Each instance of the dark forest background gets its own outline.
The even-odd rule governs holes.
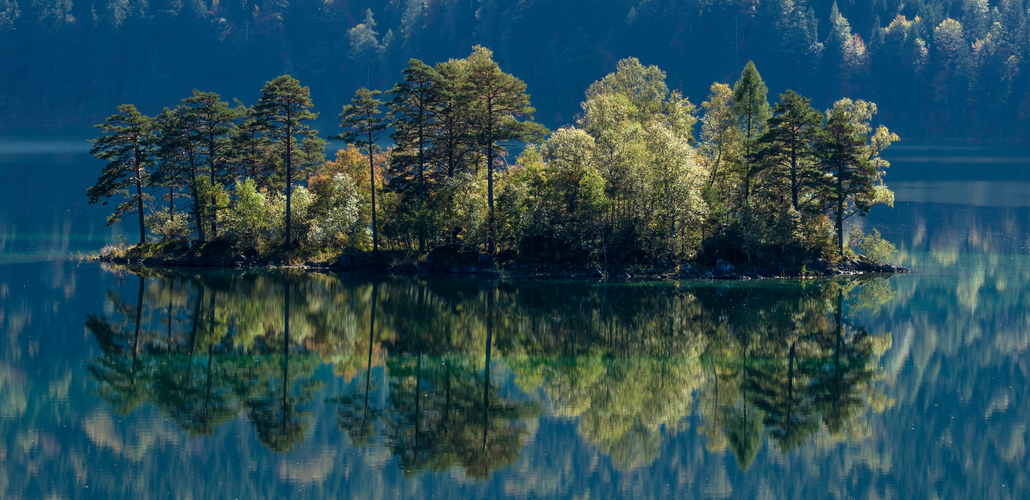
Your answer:
[[[951,138],[1026,143],[1030,135],[1030,0],[607,0],[603,1],[477,0],[0,0],[0,131],[76,130],[103,120],[120,103],[133,102],[150,115],[197,89],[235,96],[252,105],[265,81],[288,72],[310,87],[323,128],[333,133],[338,111],[358,87],[389,89],[411,56],[431,63],[468,55],[476,43],[491,48],[502,68],[527,82],[540,121],[552,128],[573,121],[587,85],[613,71],[619,59],[633,55],[668,72],[668,82],[699,105],[712,81],[733,83],[748,60],[754,60],[774,95],[792,87],[823,110],[843,96],[878,102],[880,119],[904,138],[942,140]]]

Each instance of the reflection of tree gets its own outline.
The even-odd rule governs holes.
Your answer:
[[[244,406],[262,442],[275,451],[286,451],[303,438],[308,413],[300,407],[312,398],[319,385],[311,380],[318,359],[290,353],[289,309],[290,301],[288,288],[282,303],[283,318],[282,353],[273,363],[259,353],[240,352],[228,340],[231,332],[219,291],[196,279],[182,280],[194,286],[181,287],[160,285],[152,289],[161,323],[166,323],[165,333],[143,329],[146,281],[141,274],[136,307],[123,303],[115,292],[107,294],[114,311],[111,318],[90,315],[85,323],[105,352],[90,365],[91,376],[99,383],[98,393],[120,412],[127,413],[142,403],[152,402],[175,423],[192,435],[210,435],[223,423],[233,418]],[[189,322],[180,322],[178,331],[173,326],[173,303],[189,311]],[[259,349],[273,344],[270,338],[255,345]]]
[[[447,333],[414,331],[397,346],[413,351],[408,354],[391,357],[387,365],[392,379],[385,416],[387,444],[400,459],[406,473],[413,474],[426,470],[441,471],[460,465],[470,477],[484,478],[498,468],[514,463],[520,455],[528,430],[523,421],[538,414],[538,404],[512,401],[498,395],[498,389],[492,379],[493,366],[494,308],[495,294],[491,289],[482,296],[486,318],[481,323],[485,328],[483,370],[478,370],[474,357],[460,354],[427,355],[425,337],[447,337]],[[425,293],[417,294],[413,306],[425,311],[428,306]]]
[[[87,316],[86,328],[92,332],[105,354],[89,366],[90,373],[99,384],[98,395],[113,406],[120,413],[127,414],[148,398],[144,372],[140,369],[139,354],[144,291],[146,278],[140,275],[137,300],[135,307],[123,303],[116,295],[109,294],[117,312],[124,318],[134,317],[130,334],[127,319],[117,324],[103,317],[92,315]]]
[[[288,283],[285,288],[283,349],[280,365],[282,369],[281,381],[272,378],[264,379],[263,396],[249,399],[246,403],[247,413],[254,425],[260,442],[274,451],[281,452],[290,450],[297,444],[303,441],[311,412],[301,409],[301,405],[312,401],[320,385],[307,378],[301,378],[299,382],[295,379],[291,383],[290,372],[290,287]],[[315,367],[307,366],[311,371]],[[303,373],[305,367],[299,367]]]
[[[382,413],[381,409],[370,407],[369,399],[372,388],[372,380],[371,373],[373,361],[373,350],[375,343],[375,330],[376,308],[378,300],[378,283],[373,283],[372,287],[370,320],[363,396],[359,397],[351,393],[332,400],[338,404],[338,425],[347,432],[353,444],[360,446],[366,445],[374,436],[376,424]]]
[[[484,477],[519,457],[539,406],[505,394],[497,369],[502,362],[523,392],[544,397],[555,415],[576,419],[579,435],[623,468],[640,467],[656,461],[665,435],[678,432],[695,413],[710,450],[730,449],[742,469],[748,469],[768,438],[777,450],[793,450],[823,428],[832,436],[853,436],[874,396],[871,386],[884,340],[851,323],[843,305],[874,310],[894,292],[888,281],[783,283],[740,286],[695,284],[606,285],[535,283],[493,283],[469,280],[424,281],[395,277],[372,283],[331,275],[199,272],[190,276],[167,270],[163,278],[141,282],[136,308],[119,303],[112,293],[112,318],[91,317],[88,324],[107,354],[94,362],[95,379],[126,411],[149,399],[189,434],[208,435],[243,409],[264,445],[275,451],[287,451],[303,440],[313,415],[305,409],[319,387],[311,378],[320,358],[352,385],[332,399],[336,421],[354,445],[387,447],[408,474],[462,467],[472,477]]]

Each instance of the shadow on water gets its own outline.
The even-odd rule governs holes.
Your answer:
[[[530,282],[512,283],[395,277],[372,282],[322,274],[208,272],[110,268],[138,282],[133,303],[110,291],[107,298],[109,313],[90,315],[85,324],[104,352],[89,364],[97,394],[123,415],[150,403],[191,436],[209,436],[242,413],[262,445],[277,453],[290,450],[305,440],[317,400],[336,413],[336,423],[355,446],[387,450],[406,474],[461,468],[470,478],[482,478],[518,460],[536,419],[544,415],[576,421],[578,434],[626,470],[648,465],[659,457],[664,434],[680,432],[696,416],[711,450],[729,449],[746,471],[766,441],[783,453],[802,446],[819,432],[841,440],[856,436],[869,407],[883,408],[884,397],[875,387],[880,357],[891,345],[891,335],[876,335],[847,319],[844,307],[874,309],[894,296],[890,282],[884,278],[743,286],[704,283],[641,285]],[[346,386],[325,392],[315,372],[324,363]],[[509,377],[517,390],[503,387]]]

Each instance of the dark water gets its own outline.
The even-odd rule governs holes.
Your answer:
[[[899,193],[894,210],[878,210],[867,220],[900,246],[898,261],[914,267],[914,275],[844,281],[682,282],[607,285],[589,282],[502,282],[467,279],[136,270],[78,263],[62,256],[98,248],[119,234],[104,226],[103,211],[82,208],[76,190],[94,180],[97,166],[80,152],[13,151],[0,147],[0,177],[33,182],[32,193],[0,198],[4,242],[0,259],[0,498],[913,498],[1028,498],[1027,447],[1030,442],[1030,250],[1030,196],[1020,179],[1030,164],[1011,152],[901,149],[889,179]],[[66,173],[46,189],[39,177],[54,168]],[[979,158],[955,167],[952,157]]]

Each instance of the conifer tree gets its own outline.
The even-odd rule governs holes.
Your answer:
[[[202,159],[199,145],[196,140],[198,128],[195,115],[182,106],[172,109],[166,109],[157,117],[156,124],[156,153],[159,164],[157,172],[162,183],[166,185],[185,188],[192,201],[192,211],[198,241],[204,242],[206,238],[203,220],[204,203],[200,198],[199,187],[197,182]]]
[[[317,135],[317,131],[312,129],[304,122],[316,119],[319,115],[310,111],[312,105],[309,88],[301,86],[299,81],[286,74],[266,83],[262,90],[262,95],[254,110],[260,124],[267,130],[267,134],[282,144],[284,153],[286,209],[285,220],[286,224],[285,245],[291,248],[291,212],[294,150],[299,139]]]
[[[825,179],[821,193],[835,222],[839,255],[844,256],[843,222],[854,215],[865,216],[871,207],[877,204],[893,205],[893,195],[882,183],[883,171],[890,164],[878,156],[881,151],[899,138],[882,126],[872,132],[869,122],[876,109],[875,104],[859,100],[842,99],[834,104],[833,109],[827,112],[826,124],[820,132],[815,147]]]
[[[762,79],[753,62],[749,61],[742,72],[740,79],[733,85],[733,93],[734,107],[740,123],[740,127],[744,137],[745,153],[745,159],[743,163],[743,173],[742,202],[746,203],[750,195],[751,185],[755,175],[759,173],[761,165],[754,159],[755,143],[764,131],[770,114],[770,110],[767,98],[768,88]]]
[[[417,169],[419,212],[420,218],[425,216],[426,166],[426,153],[435,136],[433,123],[439,105],[440,77],[436,70],[417,59],[411,59],[407,68],[403,70],[404,80],[396,85],[390,92],[394,96],[388,104],[393,120],[395,131],[392,137],[395,142],[394,162],[405,172],[413,166]],[[419,224],[419,252],[425,251],[425,224]]]
[[[228,102],[222,101],[218,93],[194,90],[191,97],[183,99],[183,103],[195,117],[197,126],[195,134],[199,136],[202,152],[208,163],[208,170],[212,187],[218,185],[227,159],[228,141],[231,132],[235,126],[235,121],[239,118],[239,114],[229,106]],[[210,209],[207,215],[210,219],[212,237],[217,236],[217,211],[222,208],[227,208],[213,206],[212,200],[206,200]]]
[[[377,97],[382,93],[378,90],[372,91],[362,88],[356,92],[351,105],[345,105],[340,115],[341,119],[341,127],[345,132],[331,138],[357,144],[368,156],[371,188],[372,225],[373,235],[373,252],[378,252],[378,236],[376,212],[375,175],[375,154],[380,149],[377,143],[379,137],[386,129],[389,122],[383,115],[380,107],[382,103]]]
[[[86,191],[90,204],[100,203],[106,205],[108,199],[117,194],[122,194],[126,198],[108,218],[108,225],[118,221],[135,210],[139,218],[140,243],[146,243],[146,230],[144,218],[144,203],[148,195],[143,191],[149,188],[151,172],[154,161],[154,146],[153,119],[142,114],[131,104],[124,104],[117,107],[117,114],[108,117],[104,123],[95,126],[105,134],[92,141],[91,155],[107,162],[96,184]]]
[[[487,191],[489,216],[488,251],[492,255],[496,250],[496,220],[494,208],[494,162],[501,142],[514,140],[523,141],[538,140],[547,131],[543,126],[531,121],[518,121],[518,118],[530,118],[535,109],[531,106],[524,81],[504,72],[492,58],[492,51],[477,45],[468,59],[468,87],[475,104],[474,114],[475,130],[480,145],[485,151],[487,174]]]
[[[788,90],[785,94],[780,94],[780,101],[773,110],[773,116],[768,120],[769,129],[760,140],[763,146],[764,161],[768,162],[776,175],[779,183],[785,185],[789,188],[791,204],[794,209],[800,211],[802,207],[799,197],[803,194],[802,190],[813,183],[818,176],[815,165],[815,154],[813,145],[822,121],[822,114],[810,106],[810,99],[802,97],[792,90]]]

